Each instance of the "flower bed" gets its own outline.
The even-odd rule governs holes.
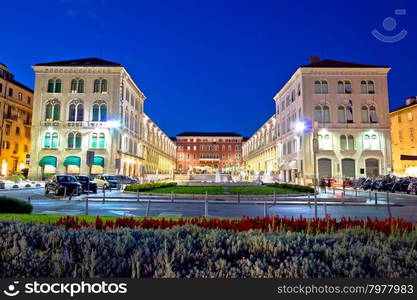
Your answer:
[[[100,217],[96,218],[95,222],[89,222],[72,216],[63,217],[50,225],[63,226],[67,229],[93,228],[97,229],[132,228],[155,229],[165,229],[178,226],[193,225],[207,229],[214,229],[231,230],[237,232],[253,230],[264,232],[280,232],[285,231],[309,233],[309,234],[322,233],[329,233],[356,227],[377,231],[388,235],[393,234],[398,235],[416,230],[416,225],[403,219],[389,218],[382,220],[368,218],[367,220],[344,218],[339,220],[332,218],[326,218],[322,219],[318,218],[308,219],[301,217],[296,219],[292,218],[275,217],[234,219],[200,218],[158,219],[151,218],[137,219],[131,217],[125,218],[118,218],[115,220],[107,220],[103,221]]]
[[[389,236],[369,229],[351,228],[340,232],[312,235],[296,232],[263,233],[259,231],[236,232],[229,230],[213,230],[190,225],[181,226],[168,229],[133,229],[121,228],[102,230],[91,228],[65,230],[62,226],[53,226],[45,224],[30,224],[2,221],[0,225],[0,277],[51,277],[55,278],[138,277],[228,278],[240,278],[319,277],[417,277],[417,235],[413,232],[405,233],[400,236]]]

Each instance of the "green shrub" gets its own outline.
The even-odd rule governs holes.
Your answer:
[[[0,213],[16,213],[29,214],[32,212],[33,206],[23,200],[14,197],[6,196],[0,196]]]
[[[125,191],[140,192],[142,192],[152,190],[157,188],[170,187],[175,186],[178,184],[174,182],[167,182],[169,183],[163,182],[155,182],[157,183],[139,184],[133,184],[126,186]]]
[[[291,189],[299,192],[306,193],[314,193],[314,188],[307,186],[295,184],[281,183],[274,183],[272,184],[267,184],[267,186],[275,187],[280,188]]]
[[[230,231],[205,229],[192,226],[184,226],[161,230],[143,229],[115,229],[103,231],[93,229],[67,230],[62,227],[5,221],[0,223],[0,277],[19,278],[35,277],[40,278],[93,278],[122,277],[129,278],[146,277],[219,278],[284,278],[314,277],[318,278],[341,277],[362,278],[371,277],[390,278],[417,277],[417,236],[414,232],[397,237],[390,237],[371,230],[356,228],[331,234],[320,234],[314,235],[286,232],[266,234],[254,231],[237,233]]]

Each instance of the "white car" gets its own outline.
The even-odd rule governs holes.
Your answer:
[[[118,188],[120,184],[120,182],[119,178],[115,175],[98,175],[94,178],[94,182],[96,182],[98,188],[102,188],[106,189],[113,188]]]

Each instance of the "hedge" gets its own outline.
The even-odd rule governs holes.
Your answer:
[[[169,183],[163,182],[155,182],[157,183],[139,184],[132,184],[125,187],[125,191],[142,192],[152,190],[158,188],[168,187],[175,186],[178,184],[174,182],[167,182]]]
[[[0,213],[14,213],[25,214],[29,214],[32,212],[33,206],[25,201],[18,198],[7,196],[0,196]]]
[[[293,190],[304,193],[314,193],[314,188],[307,186],[295,184],[281,183],[275,183],[271,184],[265,184],[268,186],[280,188],[292,189]]]
[[[156,229],[116,229],[101,231],[93,229],[67,230],[62,227],[3,221],[0,225],[0,276],[14,278],[32,277],[39,278],[47,277],[58,278],[139,277],[222,278],[340,277],[398,277],[417,277],[417,235],[413,232],[394,238],[365,229],[353,228],[342,232],[312,235],[301,233],[262,233],[257,231],[237,232],[221,230],[211,230],[189,225],[162,230]]]

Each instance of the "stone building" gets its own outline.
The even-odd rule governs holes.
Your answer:
[[[34,137],[31,149],[30,179],[42,179],[51,174],[116,174],[122,174],[140,178],[150,173],[171,173],[175,164],[175,146],[152,121],[144,113],[144,102],[146,98],[141,90],[121,64],[95,58],[88,58],[37,64],[33,68],[35,72],[34,116],[32,122],[32,136]],[[87,164],[87,151],[94,151],[94,160],[91,169]],[[158,151],[152,155],[148,154],[154,145],[159,145]]]

